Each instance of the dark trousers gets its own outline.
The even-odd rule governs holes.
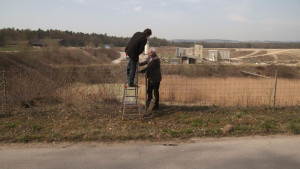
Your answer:
[[[155,104],[154,108],[158,108],[159,106],[159,89],[160,83],[152,83],[148,82],[148,86],[147,91],[148,97],[146,105],[147,107],[149,106],[151,101],[153,97],[152,92],[153,94],[153,90],[154,90]]]
[[[134,83],[134,79],[137,67],[137,62],[136,62],[132,59],[130,59],[127,66],[127,76],[129,76],[129,83],[132,84]]]

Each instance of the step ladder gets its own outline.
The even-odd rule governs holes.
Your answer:
[[[139,88],[138,83],[138,74],[137,69],[138,71],[138,65],[137,65],[134,84],[137,86],[133,87],[129,87],[129,78],[127,75],[127,67],[126,70],[126,79],[124,82],[124,89],[122,103],[121,107],[122,117],[122,121],[126,120],[125,119],[125,116],[139,116],[139,120],[143,119],[142,118],[140,106],[138,98],[138,92]],[[126,112],[127,110],[127,114]],[[131,112],[128,112],[129,111]]]

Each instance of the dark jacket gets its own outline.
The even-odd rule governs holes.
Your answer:
[[[141,32],[136,32],[130,40],[125,50],[128,56],[136,62],[140,61],[139,60],[139,56],[144,50],[144,48],[147,42],[147,38],[145,34]]]
[[[146,72],[146,77],[149,79],[150,83],[160,83],[160,82],[162,79],[160,67],[160,60],[157,56],[150,61],[150,57],[148,57],[145,61],[140,63],[139,65],[142,66],[146,64],[147,64],[147,67],[143,69],[139,72],[144,73]]]

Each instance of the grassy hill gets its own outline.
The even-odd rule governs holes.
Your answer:
[[[10,52],[0,52],[0,64],[1,68],[5,69],[9,69],[13,67],[22,67],[26,66],[31,67],[36,67],[48,65],[56,66],[67,65],[81,65],[100,64],[109,63],[113,60],[118,59],[119,55],[118,51],[114,49],[100,49],[78,48],[66,48],[60,47],[62,48],[43,48],[38,50],[35,48],[19,48],[17,50]]]

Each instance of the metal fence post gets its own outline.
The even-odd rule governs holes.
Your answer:
[[[5,106],[4,104],[5,108],[5,114],[8,115],[9,114],[8,109],[8,102],[7,89],[7,85],[5,73],[6,73],[4,69],[2,72],[3,81],[4,91],[4,96],[5,104],[4,102]]]
[[[276,105],[276,99],[277,85],[277,70],[276,68],[275,77],[275,81],[274,94],[274,99],[273,106],[275,109]]]

